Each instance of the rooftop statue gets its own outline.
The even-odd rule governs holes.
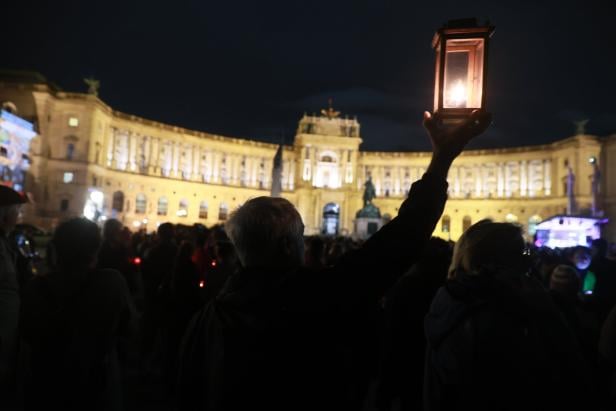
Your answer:
[[[332,105],[333,101],[330,97],[328,100],[329,105],[328,109],[323,109],[321,110],[321,114],[329,119],[338,118],[342,112],[334,110]]]
[[[87,93],[91,95],[98,96],[98,91],[100,87],[100,81],[93,78],[85,78],[84,81],[88,86],[88,90]]]
[[[576,135],[585,135],[586,133],[586,124],[590,121],[587,119],[583,119],[585,120],[575,121],[574,123],[576,126]]]

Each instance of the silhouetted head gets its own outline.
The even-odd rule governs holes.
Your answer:
[[[72,271],[77,270],[85,270],[94,267],[96,262],[96,258],[101,242],[101,238],[99,228],[95,223],[83,218],[75,218],[60,224],[54,233],[51,241],[55,259],[55,266],[61,269]]]
[[[449,277],[454,278],[458,270],[470,274],[478,275],[484,272],[491,272],[503,270],[511,270],[526,272],[529,267],[529,258],[525,254],[525,244],[520,227],[509,223],[497,223],[486,220],[482,220],[466,230],[455,245],[452,261],[449,270]]]
[[[208,228],[201,224],[195,224],[193,227],[194,234],[197,247],[202,247],[205,245],[210,232]]]
[[[319,267],[323,265],[325,254],[325,243],[322,238],[317,236],[313,236],[306,239],[305,244],[306,249],[305,252],[305,261],[307,266],[312,267]]]
[[[591,262],[591,251],[587,248],[582,246],[578,246],[573,248],[571,256],[571,261],[575,266],[579,270],[586,270],[590,266]]]
[[[0,228],[6,236],[14,229],[19,217],[21,205],[27,202],[27,199],[16,191],[9,187],[0,184]]]
[[[191,242],[187,241],[183,241],[180,246],[178,252],[177,257],[177,261],[180,263],[185,262],[192,261],[192,256],[194,252],[194,247]]]
[[[173,240],[175,235],[175,228],[173,224],[169,223],[164,223],[159,226],[157,230],[157,234],[160,240],[161,241],[165,242]]]
[[[608,249],[608,243],[605,239],[599,238],[601,239],[596,239],[592,241],[591,249],[593,258],[597,258],[601,259],[606,257]]]
[[[116,242],[121,242],[122,238],[123,224],[119,220],[115,219],[110,219],[105,222],[103,229],[103,238],[105,241]]]
[[[300,215],[292,204],[287,199],[262,196],[252,199],[232,213],[225,227],[227,233],[231,241],[235,245],[239,260],[244,267],[287,268],[294,268],[303,264],[304,258],[303,225]]]
[[[569,298],[575,298],[580,287],[580,282],[577,271],[569,265],[562,264],[555,267],[551,274],[549,285],[550,289]]]

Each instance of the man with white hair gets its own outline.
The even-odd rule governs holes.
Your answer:
[[[20,302],[16,264],[17,254],[8,239],[8,235],[13,231],[18,220],[21,204],[25,203],[26,199],[16,191],[6,186],[0,185],[0,396],[8,394],[13,387],[14,368],[16,354],[17,332]]]
[[[425,113],[424,124],[430,135],[433,147],[433,158],[423,178],[412,186],[408,198],[402,203],[398,216],[376,233],[357,250],[342,256],[335,266],[313,273],[303,267],[304,250],[303,234],[304,226],[295,207],[283,198],[260,197],[250,200],[232,214],[225,229],[237,250],[242,269],[232,276],[216,299],[194,317],[185,336],[180,356],[178,398],[180,410],[235,410],[244,409],[291,410],[346,409],[357,398],[350,383],[354,380],[348,359],[367,315],[388,287],[411,266],[429,239],[443,210],[447,195],[447,175],[450,165],[471,139],[485,130],[490,122],[489,114],[475,111],[468,120],[456,126],[444,127],[438,117]]]

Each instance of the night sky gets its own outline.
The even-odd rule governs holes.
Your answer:
[[[434,53],[430,45],[434,31],[449,19],[475,17],[496,25],[489,56],[488,105],[495,118],[491,130],[472,143],[475,148],[538,144],[563,139],[575,133],[574,120],[589,119],[587,131],[601,136],[616,133],[616,13],[608,1],[525,1],[425,2],[399,1],[256,1],[127,1],[123,2],[103,1],[50,1],[36,5],[31,2],[14,1],[3,8],[1,68],[36,70],[67,91],[87,91],[82,79],[91,75],[101,81],[100,98],[115,109],[173,125],[236,137],[278,142],[282,137],[290,144],[300,116],[325,108],[329,97],[333,98],[335,108],[351,116],[356,115],[362,125],[363,150],[406,150],[429,149],[429,142],[420,124],[422,112],[432,107],[434,76]]]

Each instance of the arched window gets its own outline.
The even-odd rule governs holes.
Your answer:
[[[217,218],[221,221],[225,221],[227,219],[228,215],[228,207],[225,203],[221,203],[219,207],[219,218]]]
[[[324,162],[334,162],[333,158],[331,157],[333,156],[326,155],[322,157],[321,156],[321,161]]]
[[[74,155],[75,147],[74,143],[68,143],[66,147],[66,159],[68,160],[72,160]]]
[[[471,226],[472,222],[472,221],[470,216],[464,216],[463,219],[462,224],[462,228],[463,232],[465,231]]]
[[[187,217],[188,215],[188,201],[185,199],[181,199],[178,206],[177,216],[180,217]]]
[[[145,214],[146,212],[147,203],[147,199],[145,195],[143,193],[139,193],[136,197],[135,206],[135,213],[138,214]]]
[[[206,201],[202,201],[200,204],[199,211],[199,218],[202,219],[207,219],[208,215],[208,205]]]
[[[167,198],[163,196],[158,199],[157,210],[157,215],[166,216],[168,212],[168,202]]]
[[[123,212],[124,206],[124,193],[121,191],[117,191],[113,193],[112,200],[112,210],[116,211],[117,212]]]
[[[444,215],[442,218],[441,225],[441,231],[444,233],[450,233],[450,228],[451,220],[449,216],[448,215]]]

